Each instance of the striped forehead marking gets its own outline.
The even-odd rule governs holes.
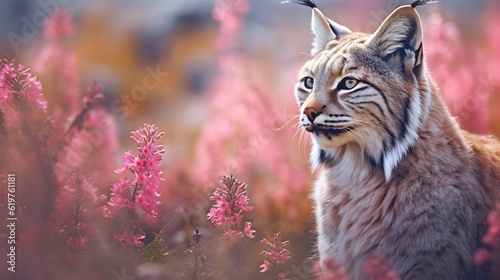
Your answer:
[[[354,45],[363,44],[366,40],[366,38],[363,37],[339,42],[333,40],[329,45],[327,49],[321,52],[315,57],[310,69],[313,73],[317,73],[325,71],[329,71],[340,72],[344,65],[347,59],[346,56],[350,51]]]

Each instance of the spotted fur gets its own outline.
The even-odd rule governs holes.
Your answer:
[[[423,49],[421,20],[414,7],[433,1],[420,1],[395,9],[372,35],[354,32],[324,16],[313,1],[295,1],[312,8],[312,30],[315,36],[311,52],[312,57],[300,70],[295,95],[300,108],[300,123],[312,136],[311,166],[319,171],[313,194],[318,237],[318,249],[320,260],[337,258],[350,273],[353,279],[367,279],[363,269],[364,262],[374,254],[384,255],[402,279],[488,279],[488,266],[473,266],[472,258],[485,231],[485,217],[500,196],[500,145],[495,139],[473,135],[461,130],[443,103],[438,90],[426,69]]]

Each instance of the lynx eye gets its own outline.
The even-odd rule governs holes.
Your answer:
[[[310,89],[312,89],[314,85],[314,78],[310,77],[306,77],[304,80],[304,84],[305,88]]]
[[[347,77],[343,79],[342,80],[338,85],[337,88],[339,90],[344,89],[348,90],[353,88],[357,85],[359,81],[356,79]]]

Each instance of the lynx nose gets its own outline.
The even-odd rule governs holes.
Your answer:
[[[313,107],[308,107],[304,109],[304,115],[305,113],[310,122],[313,122],[316,117],[322,113],[315,108]]]

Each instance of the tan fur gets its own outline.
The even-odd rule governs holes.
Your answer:
[[[366,261],[375,254],[384,256],[402,279],[488,279],[488,266],[476,267],[472,262],[472,256],[479,246],[486,229],[485,221],[487,214],[500,197],[500,143],[493,138],[473,135],[461,130],[454,119],[449,113],[425,68],[425,63],[420,56],[421,34],[420,20],[413,7],[403,6],[390,15],[375,35],[352,33],[336,37],[303,66],[295,92],[301,110],[301,123],[313,136],[312,166],[319,169],[313,194],[317,221],[318,249],[321,260],[337,258],[355,279],[368,279],[363,268]],[[344,77],[353,77],[361,82],[352,90],[339,89],[338,84]],[[405,39],[405,44],[400,44],[399,29],[396,24],[406,25],[418,28]],[[310,90],[303,86],[305,77],[314,77],[314,87]],[[310,108],[321,113],[312,120],[304,113]],[[323,15],[315,8],[316,17]],[[327,128],[324,134],[317,128]]]

